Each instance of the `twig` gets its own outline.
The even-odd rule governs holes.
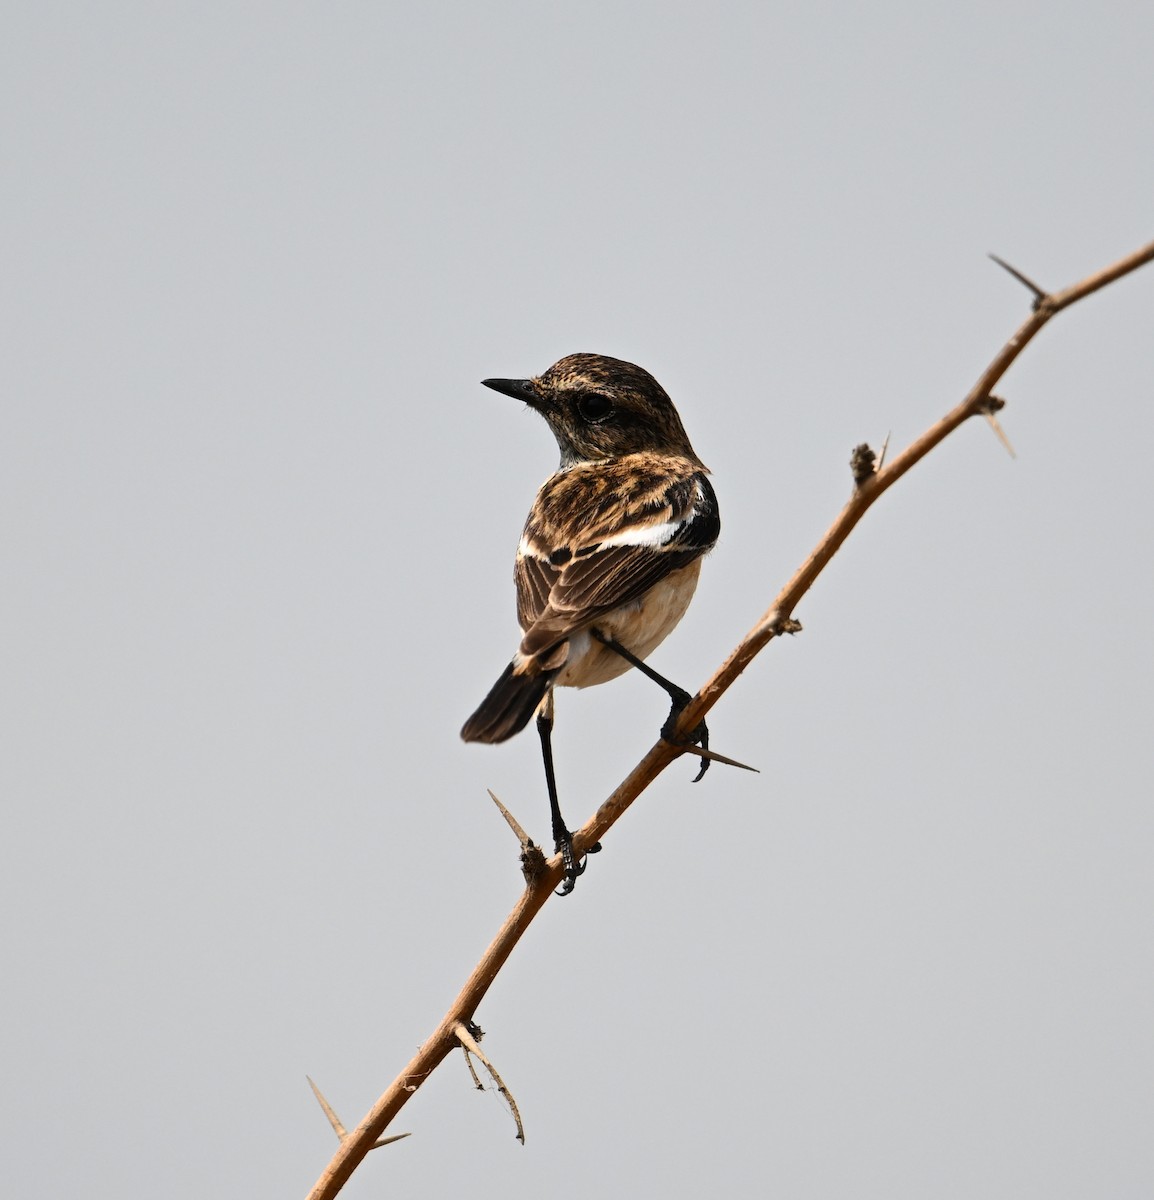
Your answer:
[[[873,503],[949,434],[987,405],[993,388],[1029,342],[1052,316],[1154,259],[1153,243],[1062,291],[1036,298],[1035,310],[1004,345],[963,400],[887,465],[864,479],[822,539],[752,629],[680,714],[672,736],[688,736],[769,641],[799,628],[791,613]],[[332,1200],[395,1116],[434,1069],[460,1043],[457,1027],[470,1019],[515,946],[562,878],[561,855],[543,862],[539,875],[527,877],[525,890],[440,1024],[353,1132],[345,1138],[309,1196],[309,1200]],[[660,739],[574,837],[574,852],[579,855],[601,839],[646,787],[682,753],[683,748]]]
[[[467,1047],[462,1046],[464,1057],[476,1090],[484,1091],[484,1087],[473,1065],[472,1058]]]
[[[525,1144],[524,1129],[518,1106],[511,1092],[500,1076],[491,1062],[481,1049],[478,1042],[466,1023],[458,1021],[455,1032],[465,1054],[471,1075],[478,1090],[484,1090],[469,1059],[470,1054],[476,1056],[483,1064],[507,1103],[514,1118],[516,1127],[516,1139]]]

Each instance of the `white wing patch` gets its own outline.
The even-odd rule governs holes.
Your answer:
[[[600,548],[622,546],[657,547],[666,545],[687,523],[683,520],[674,522],[663,522],[655,524],[628,527],[600,541]]]

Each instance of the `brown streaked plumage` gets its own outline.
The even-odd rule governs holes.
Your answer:
[[[548,739],[552,723],[551,690],[556,686],[588,687],[615,678],[633,665],[628,658],[644,659],[678,623],[693,596],[703,555],[715,544],[719,529],[717,503],[703,464],[694,452],[672,402],[651,374],[632,364],[600,355],[575,354],[562,359],[541,376],[525,380],[486,379],[485,385],[522,400],[545,417],[562,453],[558,471],[541,487],[526,522],[515,564],[518,619],[524,635],[513,660],[461,732],[465,741],[500,742],[516,734],[538,713],[558,849],[568,848],[566,891],[580,870],[571,860],[571,840],[557,809]],[[681,691],[654,675],[673,696]]]

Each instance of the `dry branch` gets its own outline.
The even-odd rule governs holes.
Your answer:
[[[683,736],[696,727],[757,654],[774,638],[801,628],[791,616],[800,601],[873,503],[945,438],[973,415],[991,417],[1001,406],[991,391],[1024,348],[1054,315],[1154,259],[1153,243],[1062,291],[1048,295],[1019,271],[996,259],[1034,294],[1033,312],[1005,344],[963,400],[887,465],[874,466],[872,454],[855,453],[855,491],[822,539],[752,629],[680,714],[674,733]],[[560,856],[525,864],[526,885],[524,892],[437,1028],[352,1133],[341,1136],[338,1150],[309,1195],[309,1200],[332,1200],[405,1103],[447,1055],[461,1043],[460,1029],[466,1029],[486,992],[524,932],[560,882],[563,871]],[[663,740],[656,743],[574,837],[574,850],[579,856],[602,839],[630,805],[666,767],[688,749]],[[541,855],[511,818],[509,823],[523,843]]]

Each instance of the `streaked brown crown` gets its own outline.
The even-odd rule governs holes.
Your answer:
[[[546,419],[558,442],[563,467],[580,462],[610,459],[645,451],[683,457],[700,466],[673,403],[656,379],[642,368],[626,361],[596,354],[578,353],[562,358],[541,375],[529,380],[522,397]]]

